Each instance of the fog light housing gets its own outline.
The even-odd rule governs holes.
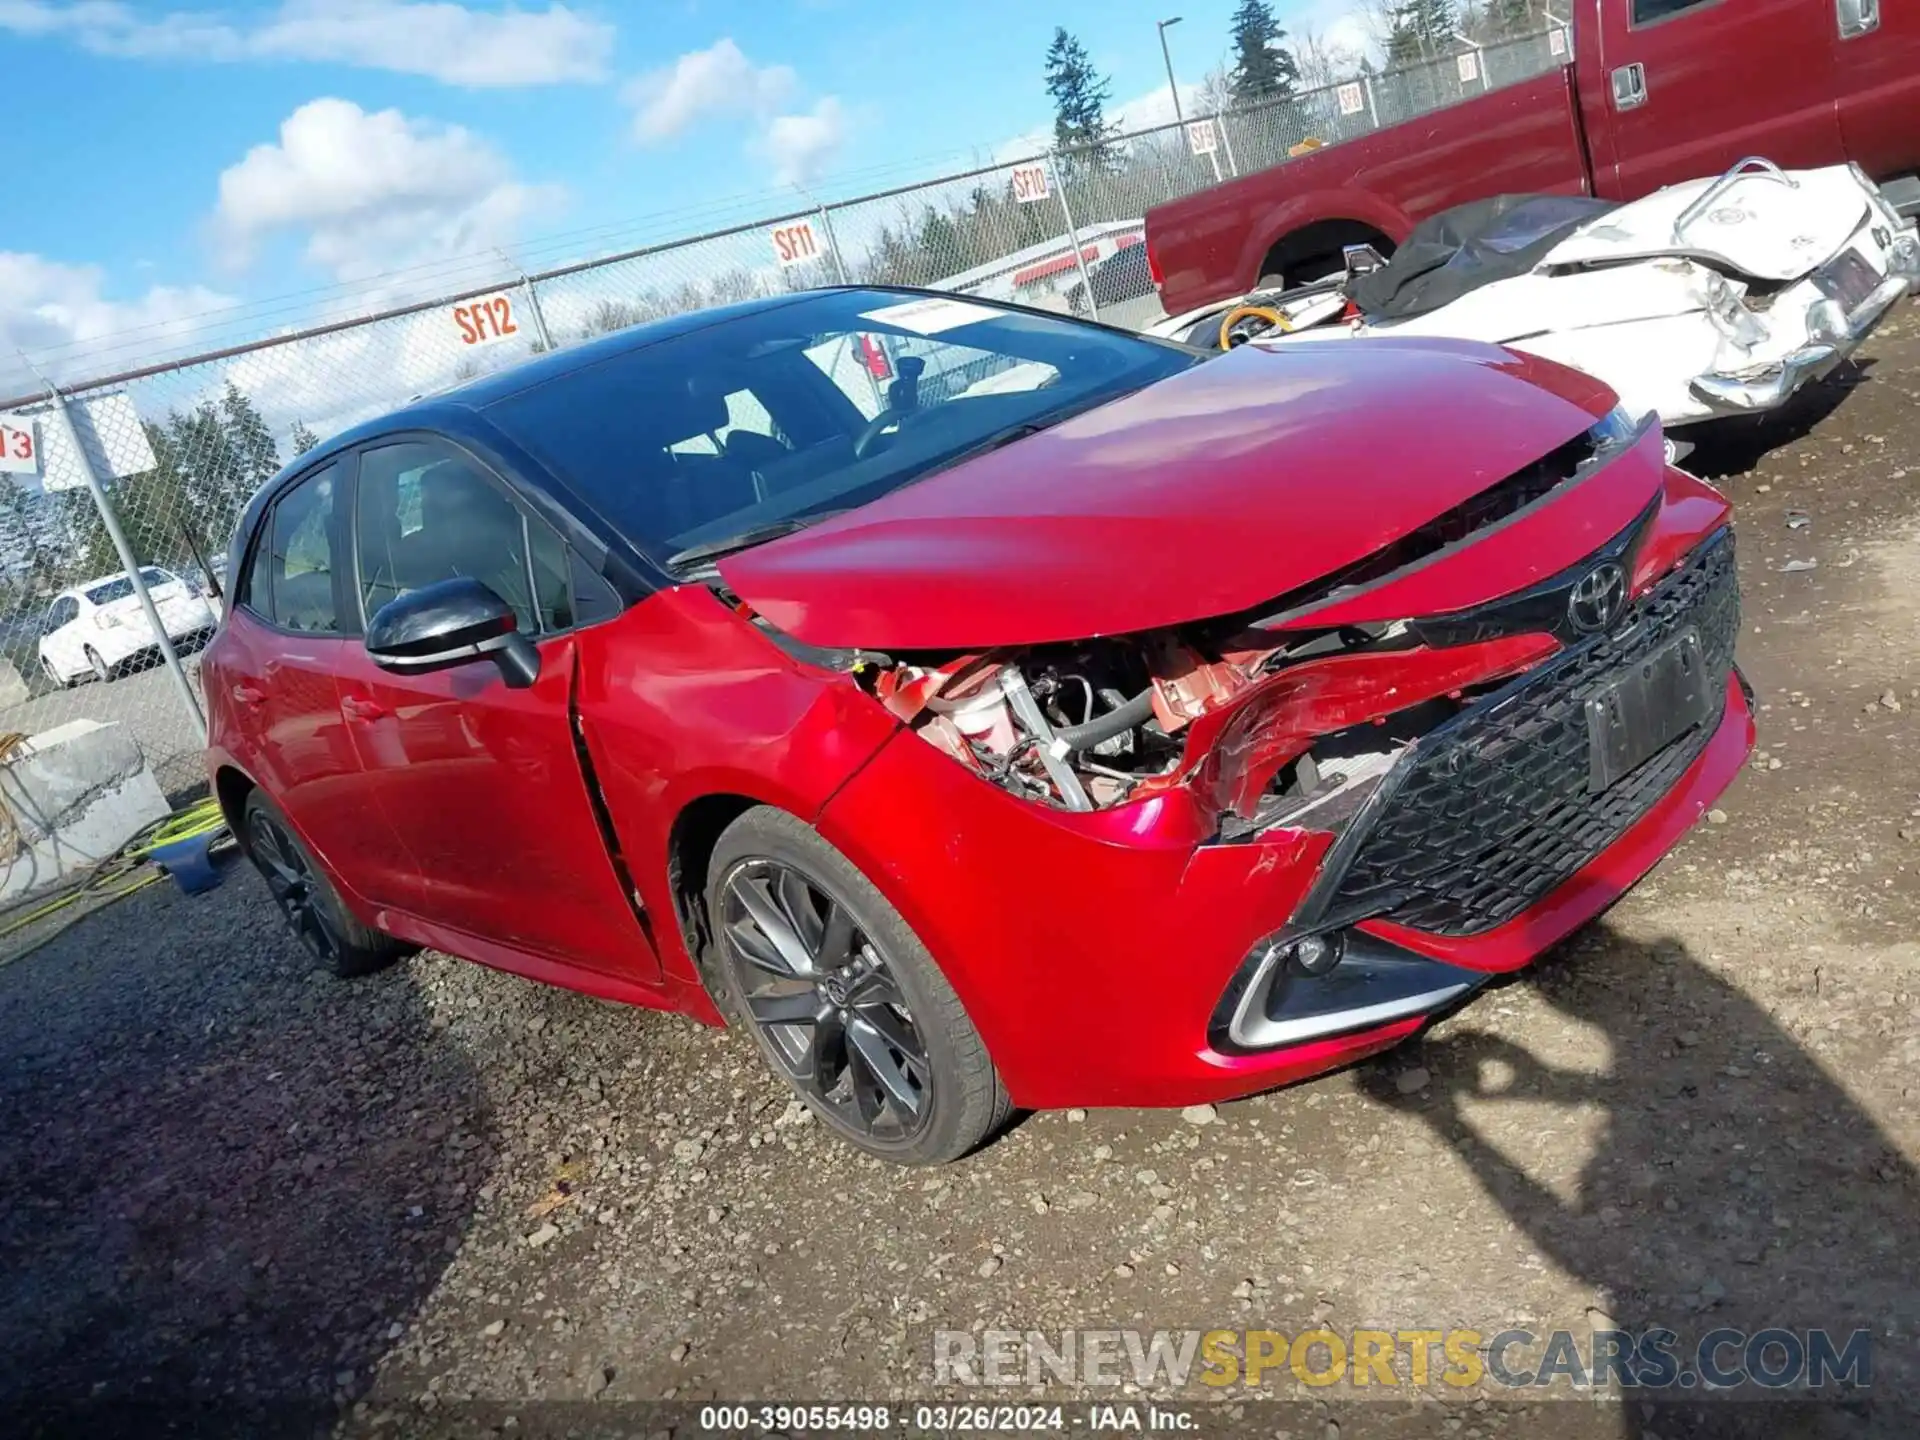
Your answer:
[[[1338,931],[1332,933],[1304,936],[1287,946],[1289,963],[1303,974],[1316,977],[1327,974],[1338,965],[1344,954],[1344,936]]]

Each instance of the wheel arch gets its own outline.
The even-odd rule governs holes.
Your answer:
[[[1313,221],[1278,238],[1268,249],[1257,270],[1257,279],[1264,283],[1270,276],[1283,276],[1287,284],[1303,283],[1319,276],[1304,274],[1295,276],[1288,273],[1294,268],[1313,268],[1310,261],[1339,261],[1343,246],[1372,243],[1384,256],[1391,256],[1395,242],[1383,229],[1363,219],[1329,218]]]
[[[229,830],[241,847],[245,846],[243,818],[247,800],[257,783],[233,764],[221,764],[214,774],[214,795]]]
[[[722,832],[743,814],[761,807],[780,808],[763,799],[736,792],[716,791],[693,797],[675,814],[667,838],[667,878],[680,939],[703,985],[712,988],[700,964],[709,936],[706,906],[706,892],[710,862]]]

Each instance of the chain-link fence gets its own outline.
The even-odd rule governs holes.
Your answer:
[[[499,285],[182,360],[0,401],[0,733],[40,734],[78,719],[128,726],[165,788],[177,794],[200,787],[203,728],[196,655],[215,623],[231,530],[250,495],[286,462],[331,433],[468,378],[649,319],[760,295],[846,281],[934,286],[1143,326],[1160,315],[1144,258],[1143,216],[1151,206],[1285,161],[1303,145],[1334,144],[1544,71],[1565,58],[1566,35],[1552,31],[1297,95],[1281,101],[1112,137],[1097,147],[1027,156],[893,190],[527,276],[502,269]]]

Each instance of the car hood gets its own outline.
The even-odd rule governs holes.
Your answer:
[[[1607,387],[1562,367],[1474,342],[1420,338],[1275,350],[1245,346],[1008,446],[924,478],[856,510],[718,562],[722,580],[771,624],[809,644],[902,651],[976,649],[1143,631],[1248,609],[1354,563],[1579,434],[1613,403]]]
[[[1542,262],[1544,267],[1613,263],[1669,255],[1696,257],[1758,279],[1793,280],[1833,258],[1864,221],[1873,191],[1846,166],[1788,172],[1784,181],[1764,171],[1749,171],[1723,189],[1706,210],[1694,218],[1680,237],[1674,234],[1675,222],[1718,180],[1702,179],[1672,186],[1617,209],[1587,225],[1552,250]]]

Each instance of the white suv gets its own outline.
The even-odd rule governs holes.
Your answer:
[[[158,639],[126,572],[118,572],[63,591],[50,604],[37,648],[43,669],[54,684],[67,687],[90,673],[101,681],[111,680],[126,662],[158,646]],[[171,641],[204,643],[215,627],[216,616],[205,598],[173,572],[149,565],[139,571]]]

